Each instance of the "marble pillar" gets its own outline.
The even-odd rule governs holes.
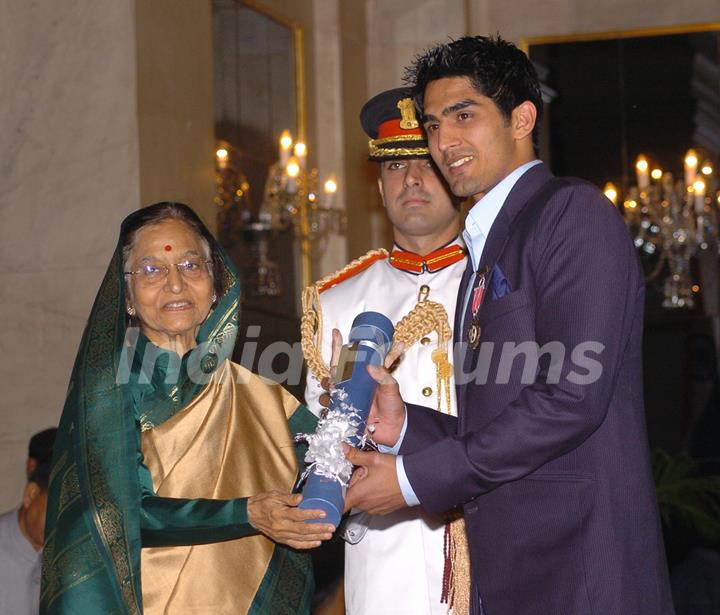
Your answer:
[[[0,128],[5,146],[0,161],[0,311],[5,329],[0,337],[0,380],[3,384],[0,471],[0,511],[18,503],[22,492],[27,442],[32,433],[57,423],[80,336],[98,286],[115,245],[119,221],[139,204],[139,180],[133,3],[129,0],[71,0],[61,3],[32,1],[4,3],[0,40]]]
[[[0,439],[0,511],[20,503],[28,438],[36,431],[57,424],[77,347],[99,283],[115,247],[120,220],[149,199],[186,198],[212,223],[212,136],[210,12],[203,0],[184,1],[182,10],[169,2],[144,3],[138,8],[134,0],[3,0],[0,24],[0,129],[4,145],[0,160],[0,320],[5,327],[0,339],[0,380],[2,384]]]

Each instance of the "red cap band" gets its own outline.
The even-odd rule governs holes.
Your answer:
[[[417,128],[409,129],[404,129],[400,127],[401,119],[394,119],[383,122],[378,128],[378,134],[377,139],[382,139],[392,137],[410,135],[416,135],[424,137],[422,127],[418,126]]]

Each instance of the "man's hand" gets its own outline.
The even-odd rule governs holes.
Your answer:
[[[397,382],[385,367],[368,366],[368,373],[379,383],[370,410],[367,423],[369,432],[376,443],[391,447],[395,446],[400,437],[405,418],[405,405],[400,395],[399,386]]]
[[[372,438],[377,443],[392,447],[396,444],[400,436],[405,417],[405,406],[399,392],[399,385],[388,371],[401,356],[405,348],[403,342],[392,346],[385,359],[383,367],[368,366],[368,372],[379,383],[376,392],[369,414],[367,425],[367,430]],[[325,391],[329,391],[333,383],[343,343],[342,335],[338,329],[332,329],[332,355],[330,363],[331,378],[324,378],[321,383]],[[320,404],[325,407],[330,407],[330,393],[325,393],[319,397]]]
[[[364,452],[352,447],[347,447],[345,455],[354,465],[358,466],[352,479],[346,495],[345,510],[356,508],[372,514],[381,515],[390,513],[407,506],[401,492],[396,473],[396,456],[372,452]]]
[[[308,549],[320,546],[321,541],[330,539],[335,529],[332,524],[314,523],[305,523],[306,519],[319,519],[325,517],[325,513],[321,510],[313,509],[306,510],[297,508],[302,500],[302,494],[286,494],[276,491],[272,491],[253,496],[248,499],[247,508],[248,519],[252,526],[275,542],[285,544],[296,549]]]

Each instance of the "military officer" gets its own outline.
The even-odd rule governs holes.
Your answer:
[[[459,233],[460,223],[459,204],[430,159],[425,135],[415,115],[415,108],[407,88],[398,88],[378,94],[364,105],[359,119],[369,138],[369,159],[379,164],[378,188],[393,230],[394,244],[390,253],[376,249],[307,290],[304,303],[322,314],[321,341],[316,349],[325,365],[330,361],[332,330],[337,327],[346,341],[354,317],[362,311],[379,311],[397,323],[423,302],[433,303],[452,323],[459,283],[466,265],[465,248]],[[447,519],[431,516],[417,506],[382,517],[367,517],[346,532],[345,569],[346,614],[352,615],[445,615],[448,611],[447,584],[449,573],[443,550]],[[403,399],[456,415],[456,401],[451,366],[438,364],[437,351],[446,351],[451,359],[451,332],[425,331],[417,342],[407,347],[393,374],[398,381]],[[306,400],[310,410],[320,412],[320,359],[308,361],[311,373],[307,379]],[[310,333],[306,328],[303,341],[308,359],[307,343]]]

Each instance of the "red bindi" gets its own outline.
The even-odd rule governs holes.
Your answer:
[[[164,247],[165,251],[169,251],[168,252],[172,250],[172,249],[171,245],[165,245]]]

